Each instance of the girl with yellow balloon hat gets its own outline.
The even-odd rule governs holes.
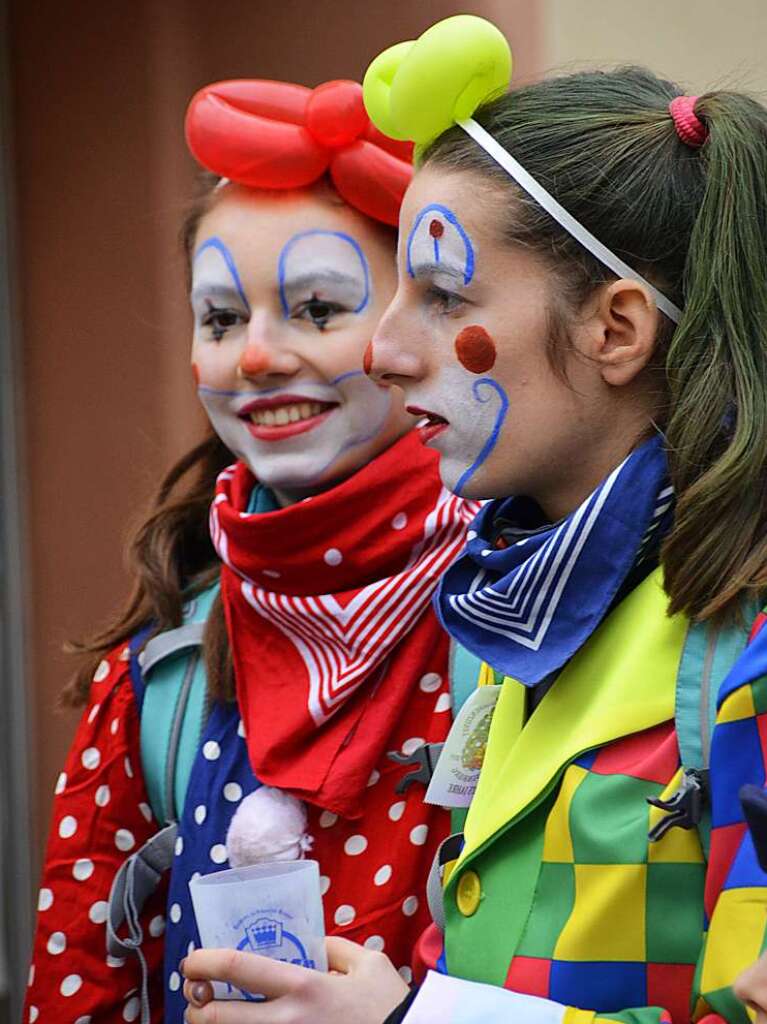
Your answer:
[[[512,60],[502,34],[483,20],[461,15],[377,57],[364,79],[367,109],[380,131],[416,143],[418,169],[400,211],[399,289],[377,329],[365,362],[374,381],[403,388],[407,408],[420,417],[423,442],[439,451],[442,482],[459,495],[490,500],[472,525],[465,551],[445,573],[435,603],[454,642],[491,665],[496,685],[480,687],[461,711],[494,708],[485,749],[450,755],[457,719],[426,799],[448,800],[479,759],[483,763],[462,833],[443,844],[433,872],[430,903],[435,922],[418,952],[431,969],[418,989],[408,992],[383,954],[331,940],[328,977],[262,961],[198,951],[185,961],[190,1024],[206,1021],[207,980],[217,976],[268,996],[268,1004],[222,1012],[216,1020],[324,1022],[586,1024],[595,1019],[649,1024],[704,1020],[747,1021],[732,982],[763,948],[767,918],[767,877],[758,865],[737,798],[742,783],[764,785],[767,744],[767,632],[761,610],[767,585],[767,110],[744,95],[717,91],[693,98],[641,68],[573,74],[506,93]]]

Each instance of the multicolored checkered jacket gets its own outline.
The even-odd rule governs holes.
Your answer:
[[[405,1019],[407,1023],[505,1021],[523,1024],[589,1024],[595,1019],[646,1024],[696,1022],[714,1013],[732,1024],[749,1022],[744,1006],[732,995],[731,982],[764,949],[767,920],[767,876],[759,869],[737,795],[746,781],[764,786],[767,745],[767,630],[760,632],[726,677],[720,690],[710,756],[711,846],[707,864],[698,830],[672,828],[657,842],[648,841],[648,832],[665,812],[648,804],[648,798],[668,798],[677,790],[682,774],[675,724],[675,683],[688,624],[682,616],[666,616],[666,599],[656,572],[625,598],[568,666],[529,719],[524,721],[524,688],[508,679],[500,691],[476,796],[467,817],[463,851],[444,871],[445,940],[437,974],[431,971]]]

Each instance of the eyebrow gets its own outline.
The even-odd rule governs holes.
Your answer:
[[[194,304],[196,302],[208,298],[215,298],[224,299],[228,301],[236,300],[239,305],[243,302],[243,297],[240,292],[236,287],[218,284],[210,284],[203,282],[193,287],[190,296],[190,302]]]
[[[416,279],[420,277],[445,275],[446,276],[459,279],[461,283],[465,283],[465,276],[464,269],[444,261],[438,262],[417,262],[412,265],[411,270],[411,276]]]
[[[335,283],[357,285],[365,283],[363,273],[357,276],[328,268],[307,273],[294,277],[286,276],[282,284],[285,290],[290,289],[300,289],[306,286],[320,282]]]

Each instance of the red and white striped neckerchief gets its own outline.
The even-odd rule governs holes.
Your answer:
[[[407,708],[409,695],[425,672],[434,670],[434,650],[439,646],[440,630],[430,600],[442,573],[461,550],[467,526],[479,507],[447,492],[439,482],[436,453],[425,448],[412,431],[353,476],[332,489],[277,511],[250,514],[246,511],[256,481],[241,461],[220,474],[211,514],[211,535],[222,562],[222,595],[232,646],[237,692],[253,768],[258,779],[348,817],[359,813],[367,780],[386,750],[389,736]]]

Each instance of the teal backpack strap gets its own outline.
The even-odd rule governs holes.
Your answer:
[[[208,614],[218,592],[217,584],[198,595],[185,611],[183,625],[175,629],[159,634],[147,643],[139,658],[145,684],[140,733],[142,766],[151,806],[157,820],[163,823],[176,821],[182,812],[190,773],[204,725],[207,705],[207,680],[201,652],[202,639]]]
[[[648,801],[668,813],[648,833],[650,841],[658,841],[671,827],[698,828],[706,861],[710,850],[711,821],[708,780],[711,741],[716,718],[717,696],[722,683],[745,648],[751,624],[761,607],[757,602],[748,602],[742,609],[742,622],[724,626],[716,624],[693,622],[689,625],[677,675],[675,701],[675,725],[683,774],[679,789],[667,800],[652,798]]]
[[[453,718],[455,718],[465,703],[477,687],[482,663],[482,659],[471,653],[451,638],[450,642],[449,665],[449,678]]]

